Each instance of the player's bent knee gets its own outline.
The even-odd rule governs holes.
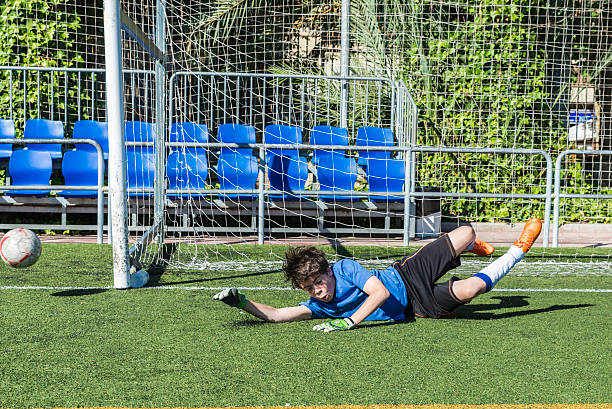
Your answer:
[[[457,254],[461,254],[469,245],[473,243],[476,237],[474,229],[470,226],[461,226],[449,233],[449,237],[454,248]]]
[[[459,300],[467,302],[486,291],[486,283],[482,280],[476,277],[470,277],[470,278],[454,282],[452,288],[455,295]]]

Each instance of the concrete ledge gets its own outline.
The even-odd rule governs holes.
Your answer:
[[[482,232],[508,232],[506,233],[516,232],[520,233],[524,227],[524,223],[467,223],[463,222],[459,223],[447,222],[442,222],[442,232],[448,232],[462,225],[471,225],[477,233]],[[559,229],[560,233],[565,232],[588,233],[588,232],[597,233],[607,233],[612,234],[612,224],[594,223],[596,224],[582,223],[575,223],[573,224],[569,224],[561,225]]]
[[[559,246],[564,247],[612,247],[612,224],[581,224],[575,223],[560,226],[559,231]],[[496,246],[508,246],[514,242],[520,235],[523,229],[524,223],[475,223],[471,224],[465,223],[453,223],[446,222],[442,224],[442,232],[448,232],[461,225],[471,225],[479,238],[488,242]],[[542,234],[536,242],[536,246],[542,246]],[[549,233],[552,244],[552,225]]]

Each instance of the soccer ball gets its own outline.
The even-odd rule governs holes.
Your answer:
[[[16,228],[6,233],[2,238],[0,242],[0,256],[4,262],[10,266],[17,268],[23,268],[33,265],[40,257],[42,249],[41,242],[35,233],[30,230],[22,228]]]

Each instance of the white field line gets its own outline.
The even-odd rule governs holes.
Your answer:
[[[612,289],[573,289],[569,288],[561,289],[548,289],[526,288],[505,288],[495,289],[491,291],[504,292],[566,292],[589,293],[612,293]],[[114,288],[109,286],[103,287],[80,287],[58,286],[0,286],[0,290],[57,290],[72,291],[85,290],[108,290]],[[174,286],[157,286],[155,287],[143,287],[142,290],[175,290],[198,291],[220,291],[229,287],[214,287]],[[240,290],[247,291],[300,291],[289,287],[236,287]]]

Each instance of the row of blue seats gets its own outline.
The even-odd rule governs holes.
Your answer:
[[[170,155],[167,168],[168,189],[195,191],[205,189],[208,172],[205,156],[176,151]],[[49,153],[27,149],[14,151],[9,164],[9,170],[13,186],[21,186],[48,185],[52,174],[52,162]],[[239,153],[229,153],[221,156],[217,167],[220,189],[255,189],[258,173],[258,168],[256,159]],[[269,171],[270,189],[279,190],[279,194],[271,197],[275,199],[282,198],[302,199],[303,197],[290,193],[296,190],[304,190],[309,170],[301,167],[293,158],[285,156],[276,156]],[[66,153],[62,162],[62,172],[67,186],[90,186],[97,185],[98,169],[97,157],[95,153],[73,150]],[[321,190],[338,191],[333,195],[320,195],[322,199],[342,200],[359,199],[348,195],[341,195],[342,191],[352,190],[357,179],[356,165],[351,169],[342,169],[335,160],[333,165],[318,166],[318,176]],[[401,191],[403,187],[403,169],[395,169],[396,175],[389,175],[389,160],[374,159],[377,163],[371,163],[368,179],[370,190],[381,194],[371,196],[371,200],[402,200],[402,197],[391,197],[386,193],[392,191]],[[127,187],[136,189],[153,188],[155,168],[154,154],[132,151],[127,153]],[[4,193],[10,196],[46,196],[51,190],[9,190]],[[98,192],[90,190],[64,190],[57,194],[67,197],[95,197]],[[174,198],[207,196],[201,193],[173,193],[168,196]],[[245,200],[254,199],[256,195],[234,195],[221,196]],[[150,197],[151,193],[130,192],[130,196],[143,198]],[[392,161],[396,165],[403,161]]]
[[[184,197],[205,197],[200,191],[205,189],[209,170],[204,152],[176,150],[169,155],[167,166],[168,189],[200,192],[188,193],[173,193],[168,196],[173,199]],[[13,151],[9,164],[9,171],[13,186],[21,186],[48,185],[52,174],[52,161],[48,152],[25,149]],[[303,166],[303,162],[289,156],[274,155],[269,167],[268,175],[271,189],[280,191],[278,195],[272,195],[273,199],[285,198],[298,199],[305,198],[290,192],[304,189],[308,176],[308,168]],[[258,176],[258,166],[256,158],[236,152],[228,152],[220,156],[216,171],[221,189],[255,189]],[[339,193],[332,195],[321,195],[320,199],[343,200],[360,199],[349,195],[342,195],[343,191],[353,190],[358,175],[357,166],[352,159],[339,156],[331,159],[329,163],[318,165],[318,178],[321,190],[329,190]],[[379,193],[370,197],[371,200],[403,200],[401,196],[389,196],[388,192],[403,191],[404,173],[403,160],[370,159],[367,176],[370,192]],[[65,153],[62,163],[62,172],[67,186],[97,186],[98,174],[98,161],[97,154],[90,152],[74,150]],[[126,156],[127,184],[128,188],[142,189],[153,188],[155,169],[155,157],[153,153],[128,150]],[[46,196],[51,190],[9,190],[4,193],[10,196]],[[93,190],[65,190],[58,193],[66,197],[95,197],[98,193]],[[245,200],[254,199],[256,195],[221,195],[223,197]],[[130,196],[143,198],[150,197],[151,193],[130,192]]]
[[[50,139],[64,139],[64,126],[61,121],[57,121],[45,119],[31,119],[26,121],[24,129],[24,139],[37,139],[41,140]],[[79,120],[74,125],[72,139],[92,139],[99,143],[103,150],[105,159],[108,159],[108,132],[106,123],[89,120]],[[62,144],[54,144],[27,144],[26,147],[31,150],[41,151],[49,153],[52,160],[63,158]],[[15,139],[15,126],[13,120],[7,119],[0,119],[0,139]],[[12,144],[0,144],[0,159],[10,158],[13,152],[13,148]],[[76,144],[74,149],[90,152],[96,152],[95,146],[88,144]]]
[[[362,151],[359,160],[345,156],[345,150],[313,150],[312,162],[316,169],[320,191],[334,191],[334,195],[319,195],[322,200],[352,200],[360,197],[347,195],[346,191],[353,190],[358,176],[358,164],[365,165],[370,191],[380,193],[370,196],[370,200],[403,200],[402,196],[389,196],[388,192],[402,192],[404,180],[404,160],[391,159],[391,151]],[[307,160],[301,156],[298,148],[266,149],[266,159],[268,167],[268,178],[271,190],[279,190],[279,195],[271,195],[272,199],[300,199],[305,198],[290,192],[305,190],[309,172]],[[254,189],[258,176],[258,163],[251,149],[241,148],[221,148],[216,169],[221,189]],[[208,170],[205,151],[198,147],[172,151],[168,158],[167,174],[169,182],[169,189],[186,190],[202,189]],[[336,145],[350,147],[347,129],[324,125],[314,127],[310,133],[310,146]],[[264,142],[271,144],[302,144],[302,132],[300,127],[276,124],[265,127]],[[256,143],[254,126],[235,124],[221,124],[218,130],[217,141],[221,143]],[[357,146],[391,146],[395,143],[391,129],[371,127],[362,127],[357,130]],[[208,132],[205,126],[186,123],[173,125],[170,139],[177,142],[208,142]],[[225,195],[227,197],[245,200],[254,199],[257,195]],[[170,194],[173,198],[184,196]]]
[[[92,139],[99,143],[104,153],[104,159],[108,159],[108,134],[107,123],[90,120],[80,120],[74,123],[72,139]],[[24,132],[24,139],[64,139],[63,122],[44,119],[31,119],[26,121]],[[208,143],[210,138],[207,125],[187,122],[172,123],[169,142],[178,142]],[[219,126],[217,137],[218,143],[256,143],[256,135],[254,126],[229,123]],[[349,145],[348,131],[344,128],[323,125],[312,128],[310,135],[310,145]],[[301,127],[275,124],[267,126],[264,134],[265,142],[272,144],[301,144],[303,140]],[[394,146],[394,138],[391,129],[374,127],[360,127],[357,132],[356,146]],[[130,142],[155,142],[155,124],[138,121],[128,121],[125,125],[125,141]],[[62,144],[29,144],[29,149],[49,152],[52,159],[62,158]],[[0,139],[15,139],[15,125],[11,119],[0,119]],[[359,165],[366,165],[369,158],[390,158],[390,152],[373,152],[362,151],[359,158]],[[12,144],[0,144],[0,158],[9,158],[12,153]],[[317,165],[320,157],[326,155],[327,151],[314,151],[312,163]],[[93,145],[85,144],[78,144],[75,149],[95,152]],[[298,155],[292,150],[285,150],[281,154],[293,156]],[[237,152],[251,154],[251,149],[241,149]]]
[[[167,170],[169,189],[195,190],[204,188],[208,173],[208,163],[205,149],[201,148],[174,149],[169,156]],[[305,158],[300,157],[297,149],[273,149],[268,151],[269,181],[272,189],[287,192],[304,189],[308,174],[308,168]],[[258,166],[251,149],[237,149],[223,148],[220,153],[217,169],[221,189],[253,189],[257,180]],[[343,152],[314,151],[313,162],[317,164],[317,172],[321,190],[344,191],[353,189],[358,173],[354,159],[345,157]],[[372,199],[389,200],[385,192],[402,190],[404,177],[403,161],[389,159],[390,152],[371,152],[367,174],[371,192],[380,192],[384,194]],[[48,184],[51,171],[48,165],[52,159],[32,148],[21,151],[8,165],[14,184],[30,185]],[[97,181],[97,158],[91,145],[82,145],[82,149],[67,152],[62,163],[62,169],[67,185],[95,185]],[[152,188],[155,161],[153,149],[127,148],[127,175],[128,187],[141,188]],[[219,127],[218,141],[228,143],[255,143],[255,129],[251,126],[232,124],[224,124]],[[173,124],[171,142],[208,142],[208,132],[205,126],[191,123]],[[321,145],[348,145],[348,133],[340,127],[320,126],[311,131],[311,142]],[[86,138],[98,140],[103,147],[108,147],[106,123],[92,121],[77,121],[73,138]],[[268,143],[302,143],[300,128],[283,125],[271,125],[266,128]],[[154,124],[139,122],[127,122],[126,127],[126,140],[148,142],[153,140]],[[387,140],[369,138],[367,144],[389,144],[393,137],[389,129],[363,127],[358,132],[383,135]],[[16,190],[7,192],[11,195],[44,195],[49,192]],[[96,191],[63,192],[65,196],[92,196]],[[347,200],[352,196],[328,195],[322,199]],[[29,120],[40,129],[46,120]],[[227,195],[231,197],[252,198],[254,195]],[[300,197],[285,193],[276,197]],[[131,193],[132,196],[146,196],[150,194]],[[26,129],[34,128],[26,123]],[[171,197],[186,196],[180,194]],[[402,197],[394,197],[397,201]]]

